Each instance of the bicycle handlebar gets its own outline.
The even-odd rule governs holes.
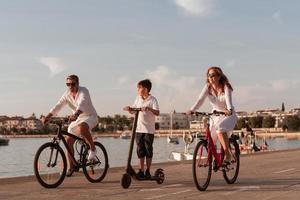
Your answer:
[[[136,112],[137,111],[141,111],[143,109],[141,108],[134,108],[130,107],[130,110]]]
[[[210,116],[214,115],[217,116],[222,115],[226,115],[225,112],[219,111],[214,110],[212,113],[206,112],[193,112],[191,113],[197,116],[201,116],[199,115],[206,116]]]

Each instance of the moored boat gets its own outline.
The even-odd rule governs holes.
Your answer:
[[[9,139],[6,137],[2,135],[0,135],[0,145],[8,145],[9,143]]]

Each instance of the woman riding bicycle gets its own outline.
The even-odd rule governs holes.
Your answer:
[[[231,154],[229,150],[229,137],[231,132],[234,128],[237,121],[237,117],[232,103],[232,93],[233,89],[227,78],[222,71],[221,68],[213,66],[208,68],[207,75],[206,84],[202,90],[197,101],[196,102],[187,113],[189,115],[201,107],[207,96],[212,106],[213,110],[220,111],[224,112],[227,115],[212,116],[210,119],[210,130],[212,138],[215,142],[217,138],[218,138],[224,150],[225,154],[224,160],[224,164],[230,164],[231,158]]]

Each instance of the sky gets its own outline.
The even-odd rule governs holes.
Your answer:
[[[0,0],[0,115],[14,116],[18,115],[25,116],[47,114],[66,90],[65,77],[70,74],[77,74],[80,79],[80,84],[88,88],[95,108],[100,116],[119,114],[125,114],[122,108],[127,105],[132,105],[137,94],[136,83],[140,80],[147,78],[151,79],[153,86],[151,94],[158,99],[161,112],[169,112],[173,110],[180,112],[187,111],[195,102],[205,83],[206,70],[210,66],[220,66],[229,79],[233,87],[233,102],[237,111],[253,112],[257,110],[280,108],[283,101],[287,110],[300,107],[300,55],[300,0],[253,0],[249,1],[231,0],[64,0]],[[205,111],[211,110],[209,104],[205,103],[201,109]],[[65,108],[60,115],[65,115],[71,112]]]

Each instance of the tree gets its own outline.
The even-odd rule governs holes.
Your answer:
[[[236,125],[234,129],[237,130],[241,130],[241,129],[246,127],[246,120],[248,119],[244,118],[239,118],[237,121]]]
[[[300,126],[300,120],[298,116],[296,115],[292,116],[288,116],[286,119],[286,124],[288,128],[289,131],[298,131]]]
[[[285,106],[283,101],[282,103],[282,107],[281,111],[284,112],[285,112]]]
[[[275,124],[275,118],[271,116],[266,116],[268,117],[264,117],[262,123],[262,127],[265,128],[274,128]]]
[[[253,117],[249,118],[249,123],[250,127],[255,128],[261,128],[262,126],[263,117],[261,116],[256,116],[258,117]]]

